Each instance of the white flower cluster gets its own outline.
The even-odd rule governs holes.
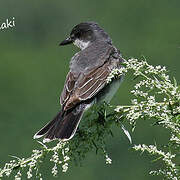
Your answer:
[[[169,104],[174,101],[180,101],[180,92],[176,83],[174,84],[170,81],[169,76],[165,74],[167,71],[165,67],[158,66],[154,67],[150,65],[145,61],[139,61],[136,59],[131,59],[127,61],[124,61],[126,70],[133,70],[135,76],[139,76],[143,79],[138,82],[134,87],[136,88],[130,92],[137,98],[132,101],[132,106],[117,106],[116,111],[119,112],[119,111],[128,112],[125,118],[129,119],[131,124],[134,124],[135,120],[147,116],[151,118],[154,117],[157,119],[161,120],[160,124],[162,124],[166,127],[171,129],[178,134],[180,131],[180,124],[173,122],[172,124],[171,119],[173,116],[171,111],[169,108]],[[180,106],[176,106],[173,111],[173,113],[180,113]],[[163,94],[165,96],[162,103],[156,101],[156,99],[160,99]],[[122,71],[125,72],[125,70]]]
[[[174,176],[171,171],[168,171],[159,169],[159,170],[154,171],[150,171],[150,173],[148,174],[153,175],[162,175],[168,179],[173,180],[179,180],[179,177],[178,176]]]
[[[157,66],[154,67],[150,65],[145,61],[139,61],[135,59],[131,59],[124,62],[125,66],[124,64],[125,69],[133,71],[133,74],[139,78],[139,82],[136,83],[133,90],[131,92],[136,98],[131,101],[132,105],[122,106],[117,106],[115,110],[116,112],[120,112],[121,117],[123,113],[123,116],[132,124],[134,128],[137,120],[141,118],[141,119],[146,118],[151,118],[155,119],[157,123],[165,128],[168,128],[171,132],[171,137],[169,141],[173,143],[180,152],[180,123],[179,125],[180,120],[179,115],[179,120],[176,120],[176,115],[180,114],[180,89],[177,85],[177,81],[172,82],[167,74],[166,75],[167,71],[165,67]],[[178,176],[176,167],[172,160],[175,156],[170,154],[167,149],[168,153],[158,150],[156,146],[148,146],[144,145],[135,146],[134,149],[143,151],[146,150],[151,154],[155,154],[161,156],[168,169],[155,171],[151,172],[151,174],[163,174],[170,179],[176,180]],[[124,69],[123,72],[127,72]]]
[[[21,175],[22,177],[21,171],[17,171],[19,172],[15,175],[15,180],[21,180]]]
[[[3,175],[8,176],[10,175],[13,170],[17,168],[18,169],[19,167],[20,171],[19,169],[17,173],[15,176],[15,180],[21,180],[22,173],[21,175],[21,169],[26,168],[24,167],[28,167],[27,175],[27,179],[33,178],[32,177],[33,175],[32,174],[33,170],[37,170],[36,163],[37,165],[38,160],[42,157],[43,153],[43,151],[41,150],[33,150],[33,152],[30,158],[27,159],[23,158],[22,159],[15,157],[17,160],[18,161],[14,160],[13,160],[8,163],[6,163],[3,169],[0,169],[0,177],[3,177]],[[41,176],[40,172],[39,174],[39,178]]]
[[[104,151],[104,155],[106,164],[112,164],[112,160],[109,156],[105,150]]]
[[[107,83],[109,83],[113,80],[111,79],[118,78],[122,75],[127,72],[127,69],[123,67],[119,68],[121,69],[113,69],[109,75],[106,80]]]
[[[30,157],[26,159],[24,158],[22,159],[15,157],[17,160],[13,160],[8,163],[6,163],[3,169],[0,169],[0,178],[4,176],[9,176],[12,172],[15,169],[19,169],[16,175],[15,176],[15,180],[20,180],[22,179],[22,175],[21,170],[25,169],[23,168],[28,168],[27,173],[27,179],[29,179],[33,178],[33,171],[37,172],[36,173],[36,176],[41,180],[42,180],[42,176],[38,168],[39,167],[38,164],[42,162],[41,160],[48,154],[53,153],[52,158],[51,156],[50,161],[53,161],[55,165],[54,166],[52,169],[52,173],[55,177],[57,175],[58,171],[58,170],[57,166],[61,164],[62,170],[62,172],[66,172],[68,168],[68,164],[67,161],[70,160],[70,159],[67,154],[69,151],[68,142],[62,141],[60,141],[57,145],[51,148],[49,148],[45,145],[43,143],[39,142],[43,147],[43,149],[39,150],[33,150],[32,153],[31,157]]]
[[[67,156],[67,154],[69,151],[69,147],[65,145],[67,145],[67,142],[60,141],[53,149],[53,153],[54,153],[51,158],[51,159],[49,160],[54,162],[54,167],[52,168],[52,172],[53,176],[56,176],[58,172],[58,165],[61,165],[62,169],[62,172],[66,172],[68,169],[68,165],[67,161],[71,159],[69,158],[71,157]],[[61,155],[61,160],[59,156]]]
[[[5,175],[5,177],[6,175],[8,178],[11,173],[13,169],[14,168],[19,165],[18,164],[18,162],[17,164],[15,160],[12,160],[8,163],[6,163],[3,169],[0,169],[0,178],[3,177],[4,173]]]
[[[173,134],[172,135],[170,139],[170,141],[175,142],[179,148],[180,146],[180,138],[179,138]]]
[[[167,168],[163,170],[153,171],[150,172],[150,174],[162,174],[169,179],[178,180],[178,173],[177,175],[178,169],[176,167],[175,163],[173,163],[173,157],[174,159],[176,155],[169,152],[166,153],[161,150],[159,150],[158,151],[157,146],[153,145],[150,145],[148,146],[144,144],[139,144],[141,145],[134,145],[133,149],[134,148],[137,152],[139,150],[143,152],[146,151],[150,153],[152,155],[158,155],[161,159],[162,157],[162,162],[163,160],[167,167]]]
[[[23,162],[27,161],[25,160],[21,162],[24,164],[24,167],[28,166],[29,168],[27,172],[27,179],[33,178],[32,177],[33,175],[32,174],[33,170],[37,170],[36,164],[37,165],[39,159],[42,158],[43,154],[43,150],[33,150],[32,152],[34,153],[32,154],[30,159],[28,159],[29,162],[27,164]],[[41,177],[41,174],[40,175]]]

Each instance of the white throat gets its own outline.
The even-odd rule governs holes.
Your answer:
[[[90,41],[86,42],[78,39],[76,39],[73,44],[78,47],[82,50],[88,47],[90,43]]]

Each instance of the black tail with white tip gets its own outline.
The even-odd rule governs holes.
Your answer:
[[[57,114],[55,118],[47,124],[34,135],[34,139],[37,139],[43,137],[41,136],[45,136],[43,142],[48,142],[55,139],[67,140],[71,139],[74,135],[76,131],[82,116],[84,111],[88,105],[86,104],[81,104],[77,106],[72,110],[70,110],[65,112],[61,111]]]

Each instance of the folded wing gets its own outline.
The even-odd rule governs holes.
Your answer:
[[[69,74],[68,74],[66,82],[60,99],[65,111],[70,109],[74,107],[79,103],[82,101],[85,101],[92,98],[93,97],[106,85],[106,80],[110,72],[111,72],[110,63],[111,62],[107,61],[101,66],[93,70],[86,74],[82,73],[81,72],[76,80],[71,71]]]

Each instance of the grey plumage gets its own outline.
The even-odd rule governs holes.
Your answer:
[[[110,84],[107,84],[106,80],[110,73],[114,68],[120,68],[123,60],[118,50],[112,45],[112,41],[108,35],[103,29],[99,27],[97,23],[91,22],[84,22],[86,23],[81,23],[74,27],[70,35],[70,37],[63,41],[60,45],[64,45],[73,43],[82,49],[72,57],[70,64],[70,70],[67,75],[63,91],[60,98],[60,102],[62,107],[60,113],[58,113],[56,117],[43,128],[35,134],[34,138],[38,138],[45,135],[45,140],[49,140],[58,139],[67,140],[71,139],[74,135],[85,110],[92,106],[93,103],[100,101],[105,100],[109,102],[116,91],[119,87],[122,78],[118,79],[119,80],[114,79]]]

